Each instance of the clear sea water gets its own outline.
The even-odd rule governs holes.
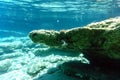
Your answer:
[[[88,24],[92,22],[100,21],[105,19],[113,17],[118,16],[120,15],[120,5],[118,4],[119,0],[54,0],[32,0],[0,0],[0,35],[1,33],[0,37],[9,36],[13,35],[17,36],[16,35],[19,36],[19,33],[25,33],[25,35],[32,30],[37,29],[54,29],[56,30],[73,28],[74,27],[81,27]],[[18,32],[18,35],[17,34],[15,35],[14,32]],[[10,33],[6,33],[10,31]],[[20,36],[22,36],[21,34]]]
[[[54,49],[53,51],[49,50],[52,52],[46,51],[48,47],[39,45],[37,46],[31,42],[30,41],[28,37],[27,37],[30,31],[38,29],[50,29],[55,30],[68,29],[76,27],[82,27],[90,23],[95,22],[101,21],[110,18],[120,16],[120,0],[0,0],[0,75],[0,80],[19,80],[16,78],[11,78],[10,76],[10,79],[3,79],[3,76],[1,76],[2,75],[9,73],[9,71],[20,70],[25,66],[21,65],[19,67],[19,63],[22,62],[24,63],[22,64],[28,65],[25,57],[26,55],[27,59],[34,59],[32,58],[27,56],[27,54],[31,56],[33,52],[35,55],[33,56],[40,55],[37,53],[54,53],[55,51]],[[26,79],[30,76],[28,76],[23,79],[18,79],[20,80],[32,80],[30,79]],[[25,59],[26,62],[24,62],[24,60],[18,61],[22,58],[23,59]],[[1,62],[7,59],[9,61],[4,61],[6,62],[4,63]],[[37,79],[40,80],[47,80],[47,79]],[[58,53],[62,52],[60,51],[56,52]],[[12,63],[15,61],[17,61],[16,63]],[[19,74],[16,76],[20,77]],[[13,67],[14,65],[18,67]],[[70,79],[73,80],[77,80],[75,79]],[[48,80],[52,80],[53,79],[49,79]],[[4,67],[1,66],[2,64]],[[69,77],[68,80],[70,80]],[[6,65],[9,64],[11,65]]]

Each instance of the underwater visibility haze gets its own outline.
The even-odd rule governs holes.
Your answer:
[[[63,51],[58,49],[54,49],[46,45],[42,44],[36,44],[32,42],[28,36],[30,31],[35,30],[41,29],[54,30],[64,30],[78,27],[82,27],[87,25],[91,23],[102,21],[107,19],[116,17],[120,16],[120,0],[0,0],[0,80],[81,80],[75,77],[71,77],[64,74],[59,70],[58,65],[71,60],[80,60],[86,63],[90,63],[89,62],[86,58],[84,58],[82,52],[81,54],[77,54],[77,52]],[[103,80],[105,79],[101,79],[99,80]],[[99,73],[97,76],[98,77]],[[96,79],[91,79],[94,80]]]
[[[14,33],[14,31],[19,32],[27,33],[31,31],[31,30],[40,29],[56,29],[56,30],[73,28],[74,27],[81,27],[90,23],[100,21],[109,18],[117,16],[119,16],[119,11],[120,13],[119,7],[117,4],[116,0],[73,0],[55,0],[57,1],[49,0],[44,0],[46,1],[40,0],[19,0],[21,1],[13,0],[0,0],[0,30],[6,30],[10,31]],[[0,33],[2,33],[2,31],[0,31]],[[4,34],[2,34],[2,35],[6,35]]]

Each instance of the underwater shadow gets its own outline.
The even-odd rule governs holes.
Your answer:
[[[107,73],[106,73],[102,71],[98,68],[93,66],[93,65],[81,63],[80,61],[70,61],[66,62],[57,66],[58,67],[48,69],[47,73],[42,75],[39,77],[33,80],[119,80],[120,78],[120,74],[116,72],[112,72],[110,71]]]
[[[45,57],[51,55],[56,55],[65,56],[69,56],[73,57],[78,56],[83,53],[72,51],[62,50],[60,49],[50,48],[46,50],[39,50],[39,49],[34,52],[35,57],[36,56]]]

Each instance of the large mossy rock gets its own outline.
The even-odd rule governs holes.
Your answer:
[[[76,51],[79,52],[83,52],[88,59],[90,60],[91,64],[94,64],[98,66],[104,67],[108,67],[108,64],[110,68],[116,67],[120,67],[120,17],[115,17],[117,18],[110,18],[110,19],[99,22],[89,24],[89,25],[83,27],[79,27],[71,29],[58,31],[50,30],[35,30],[31,32],[30,33],[29,35],[32,41],[36,43],[43,43],[52,47],[58,48],[66,50]]]

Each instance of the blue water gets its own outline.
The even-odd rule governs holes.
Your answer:
[[[45,29],[60,30],[73,28],[78,27],[82,27],[90,23],[95,22],[101,21],[110,18],[120,16],[120,0],[0,0],[0,80],[52,80],[80,80],[70,76],[70,77],[65,75],[61,72],[59,72],[58,66],[54,66],[61,63],[72,60],[80,60],[84,62],[87,61],[89,64],[89,62],[80,51],[78,55],[78,53],[61,50],[50,48],[50,47],[43,44],[34,44],[30,39],[28,36],[29,32],[33,30],[40,29]],[[99,72],[97,75],[102,79],[99,75]],[[53,71],[50,70],[53,69]],[[50,73],[48,72],[51,71]]]
[[[28,34],[31,30],[38,29],[54,29],[56,30],[73,28],[74,27],[81,27],[88,24],[92,22],[100,21],[108,18],[115,17],[120,15],[120,8],[118,2],[117,4],[117,0],[55,0],[57,1],[51,0],[0,0],[0,35],[1,33],[0,37],[9,36],[24,36]],[[25,33],[23,34],[18,34],[20,33]],[[14,32],[18,32],[19,33],[14,33]],[[11,31],[13,32],[8,32]]]

